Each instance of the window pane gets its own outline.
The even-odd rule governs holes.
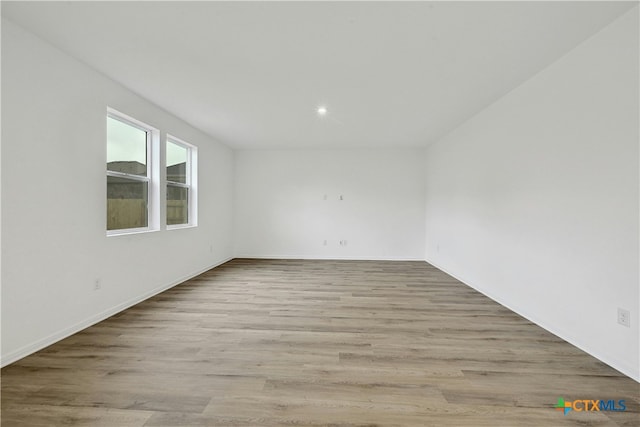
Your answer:
[[[148,222],[147,206],[148,204],[148,183],[146,182],[117,177],[107,176],[107,230],[126,229],[131,228],[148,227]]]
[[[188,205],[189,189],[187,188],[177,186],[167,185],[167,225],[188,224]]]
[[[107,170],[139,175],[147,176],[147,132],[138,128],[118,120],[111,117],[107,117]]]
[[[166,149],[167,167],[167,180],[169,181],[181,183],[186,183],[186,170],[188,150],[186,147],[167,141]]]

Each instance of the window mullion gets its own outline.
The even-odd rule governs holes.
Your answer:
[[[107,176],[110,176],[118,178],[128,179],[145,182],[150,182],[150,178],[146,176],[136,175],[113,171],[107,171]]]
[[[186,188],[190,188],[190,185],[182,183],[171,181],[167,181],[167,185],[178,187]]]

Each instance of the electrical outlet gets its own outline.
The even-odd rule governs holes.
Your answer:
[[[620,308],[618,308],[618,323],[624,326],[629,327],[630,327],[630,312],[627,310]]]
[[[94,282],[94,286],[93,287],[94,291],[96,291],[100,290],[102,286],[101,281],[100,279],[96,279]]]

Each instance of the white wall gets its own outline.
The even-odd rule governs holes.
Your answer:
[[[638,7],[625,15],[427,150],[426,179],[426,258],[430,262],[635,379],[639,380],[639,202]],[[631,329],[617,324],[617,307],[631,310]]]
[[[235,169],[236,215],[235,230],[236,256],[245,257],[320,258],[343,259],[424,259],[424,188],[423,165],[424,151],[417,149],[395,150],[384,149],[378,150],[333,150],[250,150],[237,152]],[[347,240],[347,246],[339,246],[340,240]]]
[[[232,257],[233,152],[181,121],[3,19],[2,30],[2,365],[6,364],[118,311],[126,306]],[[106,111],[107,105],[160,129],[163,137],[168,132],[197,146],[199,150],[199,227],[106,238],[106,177]],[[95,279],[101,279],[102,290],[93,291]]]

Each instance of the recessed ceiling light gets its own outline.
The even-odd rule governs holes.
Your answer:
[[[323,116],[327,114],[327,108],[324,106],[319,106],[317,109],[317,114]]]

